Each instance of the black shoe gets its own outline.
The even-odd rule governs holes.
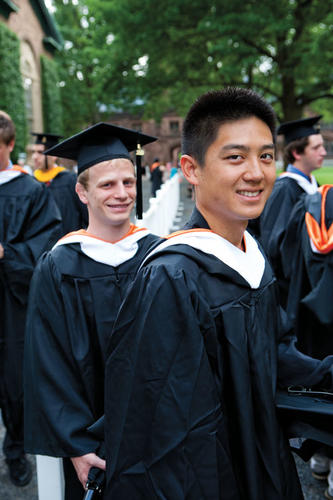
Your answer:
[[[31,465],[24,455],[16,459],[6,459],[6,462],[9,469],[10,480],[15,486],[22,487],[26,485],[31,481],[32,475]]]

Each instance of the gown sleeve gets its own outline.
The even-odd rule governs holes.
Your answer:
[[[14,295],[20,302],[25,303],[27,297],[29,284],[31,279],[34,268],[40,255],[52,246],[58,238],[61,225],[61,217],[56,205],[44,186],[36,185],[32,198],[22,204],[21,209],[25,211],[25,224],[19,241],[3,242],[4,252],[4,258],[0,260],[0,267],[4,281]]]
[[[65,457],[78,456],[97,450],[100,443],[86,432],[86,428],[94,422],[95,418],[93,411],[88,402],[88,397],[85,393],[78,368],[72,352],[72,341],[70,333],[70,323],[75,315],[74,307],[80,307],[74,297],[72,303],[72,317],[68,316],[68,304],[65,306],[61,290],[61,279],[52,259],[52,253],[42,255],[31,282],[26,329],[24,371],[25,425],[25,450],[31,453]],[[86,370],[92,370],[87,362]],[[73,347],[80,350],[80,344]]]
[[[111,339],[106,369],[106,397],[105,401],[108,492],[108,497],[116,500],[126,498],[170,498],[177,500],[188,498],[219,498],[219,482],[217,461],[225,462],[222,475],[231,473],[223,444],[217,443],[216,432],[223,419],[218,394],[204,344],[205,335],[214,329],[213,321],[196,290],[182,270],[168,270],[166,265],[146,267],[140,271],[120,310]]]
[[[300,352],[296,347],[297,339],[292,328],[290,323],[284,310],[280,306],[281,326],[280,331],[281,333],[278,345],[278,381],[280,386],[285,388],[291,385],[302,385],[306,387],[318,387],[332,391],[333,389],[333,355],[328,356],[321,360],[309,356]]]

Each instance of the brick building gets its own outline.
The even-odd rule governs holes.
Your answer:
[[[153,161],[155,157],[159,158],[161,162],[165,164],[169,162],[176,166],[181,147],[181,132],[183,123],[183,119],[173,112],[165,113],[159,123],[154,120],[144,120],[139,116],[126,113],[116,114],[111,115],[108,120],[113,124],[141,131],[142,133],[158,137],[158,141],[145,146],[144,164],[150,165]]]
[[[20,65],[25,93],[26,113],[29,131],[35,130],[42,131],[43,127],[42,99],[41,80],[41,68],[40,57],[43,55],[51,58],[55,51],[62,47],[62,40],[53,19],[45,5],[44,0],[0,0],[0,22],[6,24],[8,28],[16,34],[20,41],[21,54]]]

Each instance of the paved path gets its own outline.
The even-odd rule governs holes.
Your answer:
[[[11,484],[7,473],[7,469],[1,449],[0,452],[0,500],[38,500],[36,474],[35,472],[32,482],[27,486],[22,488],[18,488]],[[296,462],[304,494],[305,500],[323,500],[324,496],[325,482],[318,481],[313,478],[309,471],[309,465],[296,457]],[[194,204],[193,200],[188,195],[187,182],[183,179],[181,183],[181,204],[178,213],[178,219],[174,224],[176,229],[183,226],[188,219],[192,211]],[[144,211],[148,208],[150,189],[150,180],[144,180],[143,187]],[[4,434],[4,429],[0,419],[0,442],[2,442]],[[33,456],[29,458],[35,470],[35,461]]]

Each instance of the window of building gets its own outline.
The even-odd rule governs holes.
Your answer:
[[[21,60],[20,64],[24,90],[25,94],[25,101],[27,124],[29,132],[36,131],[43,131],[42,122],[41,93],[40,78],[32,49],[29,43],[25,41],[21,41]]]
[[[179,122],[177,121],[170,121],[170,125],[169,123],[170,128],[170,132],[173,134],[178,134],[179,132]]]

